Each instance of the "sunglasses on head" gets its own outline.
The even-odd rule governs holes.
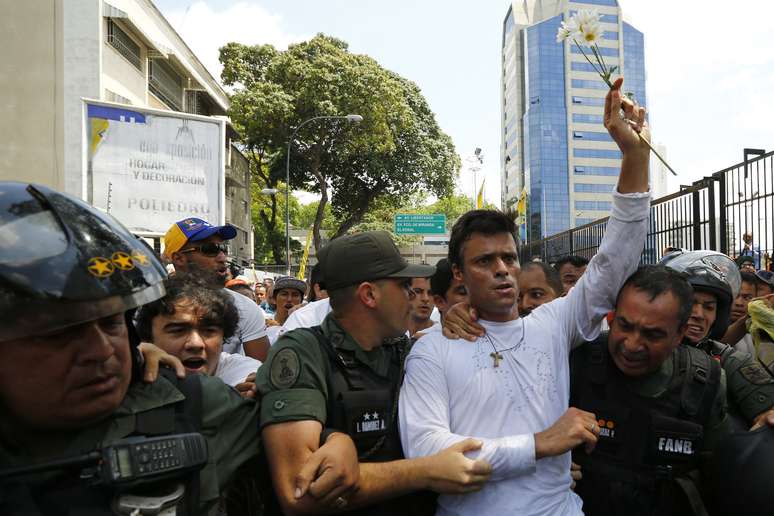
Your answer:
[[[205,256],[211,257],[215,257],[221,252],[227,255],[228,248],[225,243],[206,243],[199,246],[193,246],[186,249],[179,251],[184,253],[191,252],[199,252]]]

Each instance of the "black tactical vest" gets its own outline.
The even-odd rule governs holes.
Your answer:
[[[328,396],[326,430],[336,430],[347,434],[353,439],[361,462],[384,462],[404,459],[398,425],[398,396],[403,377],[403,365],[408,346],[404,341],[383,345],[390,355],[390,367],[386,377],[381,377],[356,359],[353,352],[337,347],[336,339],[341,335],[335,335],[332,343],[322,332],[320,326],[306,329],[314,334],[324,356],[328,357],[331,372],[327,380]],[[404,516],[434,514],[436,494],[426,492],[419,492],[383,502],[357,511],[347,512],[348,515],[399,515]]]
[[[694,479],[698,466],[704,426],[708,421],[720,384],[720,364],[704,353],[679,346],[673,354],[674,370],[664,393],[657,398],[645,398],[630,389],[631,380],[618,369],[608,353],[607,334],[602,334],[596,341],[585,344],[571,354],[571,392],[570,405],[596,414],[600,430],[599,441],[590,456],[580,447],[573,452],[573,461],[581,465],[583,477],[575,489],[584,502],[584,513],[590,516],[641,515],[678,515],[701,514],[703,507]]]
[[[111,502],[118,493],[107,488],[91,486],[78,478],[78,470],[65,470],[53,474],[47,473],[10,481],[0,487],[0,514],[32,516],[98,516],[115,514],[111,508]],[[158,436],[179,433],[197,432],[201,429],[202,413],[202,388],[198,377],[194,375],[179,381],[171,371],[163,369],[159,371],[185,395],[185,400],[136,414],[136,424],[134,432],[130,435]],[[178,503],[177,514],[181,516],[199,514],[199,474],[186,472],[184,477],[171,481],[185,483],[185,493],[183,499]],[[132,493],[142,494],[144,488],[153,490],[159,486],[151,485],[131,488]]]

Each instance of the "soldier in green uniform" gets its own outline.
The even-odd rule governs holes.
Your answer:
[[[573,453],[573,461],[581,465],[583,477],[577,484],[576,492],[584,500],[583,512],[589,516],[604,515],[656,516],[706,514],[698,483],[699,473],[707,464],[706,460],[721,438],[731,432],[726,412],[725,378],[719,363],[704,352],[692,346],[681,346],[691,311],[693,291],[683,276],[664,266],[643,266],[629,278],[619,293],[610,332],[575,349],[570,356],[571,384],[570,405],[596,414],[599,431],[598,442],[591,454],[578,447]]]
[[[745,430],[765,419],[766,415],[774,406],[774,379],[755,357],[718,341],[724,334],[729,325],[732,303],[740,289],[741,277],[735,263],[728,256],[712,251],[698,251],[684,252],[679,250],[665,256],[660,263],[686,275],[694,290],[694,300],[683,344],[700,349],[720,361],[725,372],[728,384],[728,401],[732,424],[738,430]]]
[[[155,501],[177,509],[177,514],[204,514],[216,506],[222,490],[240,465],[258,453],[258,403],[244,399],[217,379],[203,376],[178,382],[172,374],[149,384],[142,382],[141,358],[130,318],[133,308],[162,297],[165,271],[148,247],[112,219],[77,199],[41,186],[7,182],[0,184],[0,314],[0,348],[5,358],[0,364],[0,514],[114,514],[119,505],[128,512],[133,503]],[[171,468],[168,479],[147,481],[126,489],[104,481],[106,457],[92,452],[129,436],[153,437],[191,432],[202,434],[206,442],[207,458],[195,471],[176,471],[170,461],[154,462],[152,468]],[[42,470],[29,474],[11,474],[13,470],[40,463]],[[62,458],[71,465],[67,467],[50,464]],[[133,474],[143,471],[141,462],[133,467]],[[89,460],[73,462],[75,455]]]
[[[408,343],[407,332],[411,295],[410,282],[412,277],[428,277],[434,272],[432,267],[407,264],[386,232],[367,232],[337,238],[327,246],[322,265],[332,311],[319,327],[293,330],[283,335],[272,348],[255,381],[262,400],[261,421],[263,440],[274,486],[280,506],[286,514],[308,513],[330,508],[371,515],[434,513],[434,507],[423,490],[460,493],[479,489],[492,470],[488,463],[466,458],[463,452],[479,448],[482,443],[469,439],[433,456],[409,460],[404,459],[398,433],[397,400]],[[314,472],[302,464],[326,440],[333,431],[347,433],[354,441],[359,463],[359,478],[355,489],[335,488],[324,496],[308,486],[307,478]]]

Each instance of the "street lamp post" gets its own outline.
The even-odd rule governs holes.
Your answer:
[[[289,183],[290,159],[291,147],[297,133],[301,128],[310,123],[319,120],[345,120],[351,123],[358,123],[362,121],[363,117],[357,114],[349,114],[341,116],[318,116],[305,120],[294,129],[289,139],[287,148],[286,171],[285,207],[286,257],[286,273],[289,277],[291,268],[290,261],[289,204],[289,195],[290,187]]]

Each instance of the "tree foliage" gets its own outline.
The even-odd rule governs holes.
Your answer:
[[[290,184],[292,188],[316,192],[321,196],[313,221],[315,246],[319,250],[321,228],[329,205],[337,223],[332,236],[343,234],[363,220],[377,198],[394,204],[423,190],[442,198],[451,194],[460,163],[450,137],[441,131],[419,88],[413,83],[382,67],[371,57],[349,53],[346,42],[320,34],[308,41],[291,46],[285,51],[278,51],[270,45],[248,46],[231,42],[220,50],[223,83],[233,88],[230,116],[239,134],[247,156],[254,162],[258,183],[274,189],[285,174],[288,141],[294,136],[290,146]],[[319,120],[300,126],[312,117],[345,115],[351,113],[362,115],[364,121],[357,125],[338,120]],[[276,230],[276,216],[266,215],[266,224],[274,223],[271,232]],[[276,213],[276,201],[271,208]]]

